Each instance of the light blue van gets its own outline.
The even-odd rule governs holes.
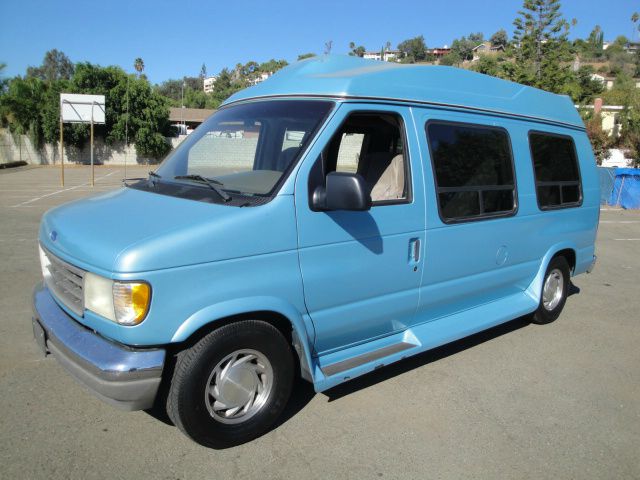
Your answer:
[[[34,335],[44,350],[52,353],[69,372],[105,401],[130,410],[164,406],[173,422],[189,437],[206,446],[223,447],[248,441],[268,430],[284,409],[297,374],[322,391],[388,364],[528,314],[536,324],[556,320],[567,299],[571,276],[590,271],[595,263],[594,246],[599,215],[599,186],[594,158],[583,124],[569,98],[456,68],[402,65],[329,55],[296,63],[258,85],[233,95],[150,175],[119,190],[55,208],[43,217],[39,237],[44,282],[34,290]]]

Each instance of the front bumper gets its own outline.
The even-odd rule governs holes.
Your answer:
[[[128,347],[106,339],[93,331],[82,326],[73,319],[58,305],[45,285],[40,284],[35,287],[33,298],[33,323],[34,337],[45,353],[52,353],[58,361],[68,372],[97,396],[108,403],[126,410],[138,410],[150,408],[153,404],[160,384],[166,351],[162,349],[141,349]]]

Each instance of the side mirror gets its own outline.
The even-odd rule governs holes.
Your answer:
[[[313,193],[313,206],[314,210],[339,210],[366,211],[370,209],[372,201],[365,182],[362,176],[356,173],[338,172],[330,172],[326,178],[326,187],[318,186]]]

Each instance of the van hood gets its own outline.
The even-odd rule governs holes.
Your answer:
[[[293,196],[284,195],[275,197],[270,203],[257,207],[236,207],[207,203],[128,188],[123,188],[115,191],[70,203],[51,210],[44,215],[40,226],[39,239],[42,245],[53,253],[82,268],[106,271],[112,273],[132,273],[191,265],[292,249],[296,247],[295,218]]]

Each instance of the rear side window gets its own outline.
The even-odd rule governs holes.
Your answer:
[[[570,207],[580,205],[582,198],[582,194],[579,170],[574,142],[571,137],[537,132],[530,132],[529,137],[530,145],[535,174],[537,198],[539,207],[543,209]]]
[[[508,134],[504,129],[474,125],[431,122],[427,122],[426,130],[434,171],[440,216],[446,223],[472,220],[514,214],[516,209],[516,193],[513,164]]]

